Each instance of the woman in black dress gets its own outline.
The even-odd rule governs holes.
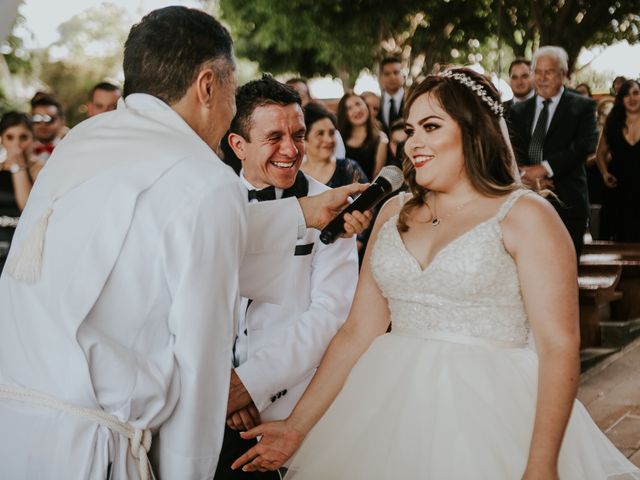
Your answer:
[[[362,168],[369,179],[373,179],[386,163],[388,139],[384,133],[380,131],[366,103],[362,97],[353,93],[347,93],[341,99],[338,105],[338,129],[345,143],[346,151],[346,157],[355,160]]]
[[[640,173],[640,84],[634,80],[628,80],[621,86],[607,120],[597,148],[597,163],[607,189],[604,196],[601,217],[601,239],[625,242],[640,242]]]
[[[32,155],[33,144],[34,140],[32,126],[28,116],[18,112],[8,112],[0,120],[0,272],[2,271],[11,240],[13,236],[18,218],[25,206],[34,181],[42,166]]]

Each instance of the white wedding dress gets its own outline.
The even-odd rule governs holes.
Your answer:
[[[292,462],[286,480],[520,480],[526,466],[536,407],[538,358],[528,342],[529,326],[523,303],[515,264],[502,243],[501,221],[523,191],[516,191],[505,201],[496,216],[476,226],[447,245],[424,270],[406,249],[396,227],[397,216],[392,217],[381,229],[372,254],[372,271],[389,305],[394,330],[376,339],[356,365],[334,403],[310,433]],[[580,402],[576,400],[560,454],[559,469],[561,480],[623,480],[640,479],[640,472],[610,442],[594,423]]]

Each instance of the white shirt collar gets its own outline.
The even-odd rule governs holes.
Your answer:
[[[260,190],[262,189],[257,187],[256,187],[248,181],[244,175],[244,171],[245,170],[241,169],[239,176],[242,183],[247,189],[248,190]],[[276,199],[278,199],[282,198],[283,190],[283,189],[276,187],[275,186],[275,191]],[[262,188],[266,188],[267,187],[262,187]]]
[[[564,91],[564,86],[562,86],[558,93],[552,97],[551,98],[551,104],[555,106],[559,103],[561,97]],[[537,95],[536,99],[536,103],[538,107],[542,108],[543,102],[545,99],[539,95]]]

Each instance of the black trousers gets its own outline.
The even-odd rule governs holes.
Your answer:
[[[237,431],[231,429],[225,426],[223,443],[214,480],[280,480],[280,475],[276,472],[244,472],[240,469],[233,471],[230,467],[234,461],[257,443],[256,439],[248,440],[242,439]]]

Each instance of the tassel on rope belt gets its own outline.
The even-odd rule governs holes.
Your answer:
[[[9,227],[16,228],[18,224],[19,220],[19,217],[13,217],[4,215],[0,215],[0,227],[5,228],[5,227]]]
[[[7,398],[26,403],[47,407],[87,419],[97,424],[104,426],[128,439],[132,456],[137,460],[140,480],[149,480],[152,476],[147,455],[151,445],[152,435],[150,429],[136,429],[129,424],[121,421],[116,417],[102,410],[80,407],[72,405],[45,394],[25,388],[14,386],[0,385],[0,398]]]

